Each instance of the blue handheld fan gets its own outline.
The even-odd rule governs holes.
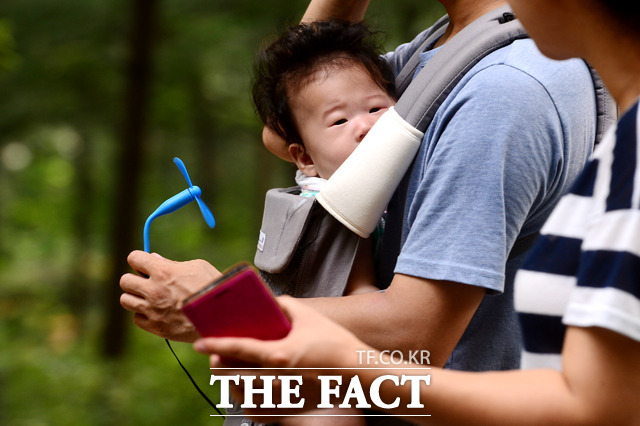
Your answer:
[[[215,224],[215,220],[211,211],[201,199],[201,189],[197,186],[193,185],[185,166],[181,159],[174,157],[174,162],[184,177],[188,184],[188,188],[170,198],[160,205],[146,220],[143,233],[144,247],[144,252],[150,252],[149,232],[152,221],[156,218],[173,212],[194,201],[196,201],[207,224],[210,228],[214,228]],[[202,397],[215,409],[218,414],[224,418],[223,414],[211,400],[204,394],[186,368],[182,363],[173,349],[169,341],[164,339],[178,363]]]
[[[174,162],[184,177],[188,184],[188,188],[170,198],[160,205],[147,219],[144,226],[144,251],[150,252],[149,233],[149,229],[152,221],[156,218],[173,212],[195,200],[198,205],[207,224],[210,228],[214,228],[215,224],[215,220],[211,211],[201,199],[201,189],[197,186],[193,185],[185,166],[181,159],[174,157]]]

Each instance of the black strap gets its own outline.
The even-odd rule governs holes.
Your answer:
[[[190,380],[193,385],[199,393],[214,409],[222,418],[226,418],[223,414],[218,408],[215,403],[212,402],[200,388],[195,381],[186,368],[181,362],[177,355],[170,344],[169,340],[165,339],[165,341],[180,366],[186,374]]]

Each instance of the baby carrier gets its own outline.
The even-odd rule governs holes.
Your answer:
[[[300,197],[300,187],[295,186],[288,188],[278,188],[269,190],[266,195],[261,231],[254,263],[259,269],[262,278],[270,287],[275,295],[287,294],[297,297],[339,296],[343,294],[359,243],[360,238],[327,212],[314,198]]]
[[[443,34],[449,21],[447,16],[440,19],[431,29],[422,46],[407,63],[395,80],[400,101],[380,118],[357,148],[328,181],[315,198],[299,197],[299,187],[273,189],[267,192],[258,248],[254,260],[263,278],[271,287],[275,294],[289,294],[296,297],[339,296],[343,294],[361,237],[368,237],[377,226],[394,191],[410,166],[421,142],[423,134],[441,104],[466,73],[488,54],[517,40],[529,37],[506,5],[491,11],[464,29],[442,47],[412,81],[419,62],[419,53],[432,44]],[[595,144],[600,140],[605,130],[616,119],[616,108],[598,76],[592,71],[598,114]],[[509,259],[527,251],[537,236],[533,234],[517,240],[510,251]],[[365,188],[359,185],[359,176],[373,169],[377,172],[367,174],[369,180]]]

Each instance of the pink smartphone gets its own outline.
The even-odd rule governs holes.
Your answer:
[[[291,328],[289,320],[277,304],[276,300],[257,274],[256,270],[248,264],[243,263],[232,268],[220,278],[188,298],[183,303],[182,309],[202,337],[249,337],[265,340],[275,340],[286,336]]]

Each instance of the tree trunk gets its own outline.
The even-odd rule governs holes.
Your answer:
[[[112,267],[106,283],[106,323],[103,340],[103,352],[106,357],[115,358],[123,354],[125,346],[128,315],[119,302],[121,290],[118,284],[121,276],[129,270],[126,261],[127,254],[137,246],[135,236],[142,232],[142,225],[138,222],[139,192],[140,172],[142,168],[142,155],[147,122],[146,111],[148,105],[154,30],[158,4],[158,0],[134,0],[130,42],[130,57],[127,70],[124,104],[124,112],[120,152],[117,162],[118,173],[113,206],[112,245],[111,249]]]

